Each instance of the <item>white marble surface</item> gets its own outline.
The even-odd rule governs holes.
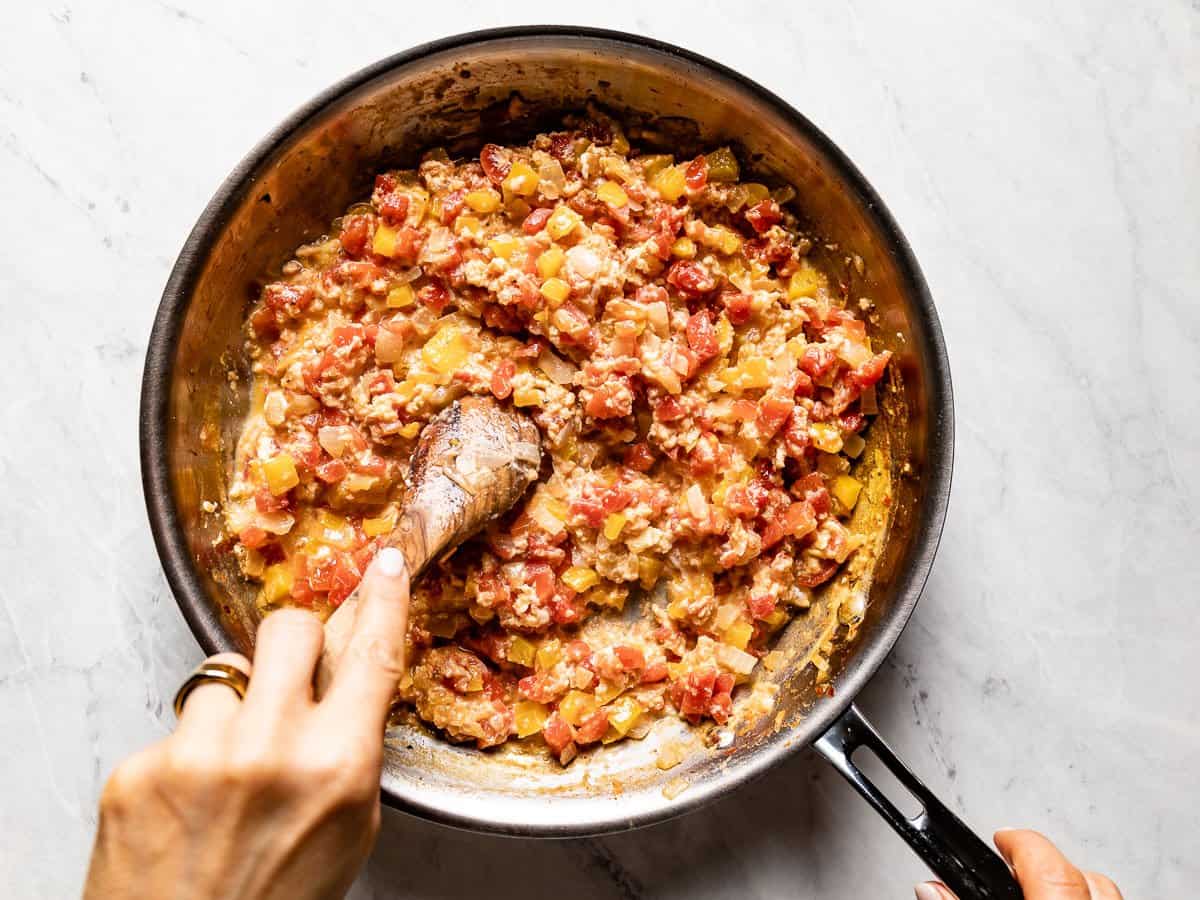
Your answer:
[[[1200,11],[1195,2],[817,3],[650,3],[610,0],[594,11],[543,2],[329,3],[31,0],[8,9],[0,36],[0,266],[3,517],[0,534],[0,878],[6,897],[70,897],[82,882],[102,779],[119,758],[171,727],[167,698],[200,654],[161,578],[142,507],[135,425],[143,350],[159,293],[182,239],[220,179],[257,138],[311,94],[363,64],[428,38],[489,25],[561,20],[642,31],[714,56],[779,92],[823,127],[869,175],[908,233],[937,298],[953,363],[959,426],[953,508],[932,581],[908,630],[861,704],[925,779],[980,829],[1025,823],[1048,831],[1078,860],[1113,873],[1131,899],[1193,896],[1200,874],[1195,786],[1200,755],[1200,641],[1195,610],[1200,569],[1200,214]],[[603,840],[551,844],[500,840],[447,831],[393,813],[353,897],[539,897],[561,889],[578,898],[908,897],[923,867],[821,762],[805,754],[722,803],[670,824]]]

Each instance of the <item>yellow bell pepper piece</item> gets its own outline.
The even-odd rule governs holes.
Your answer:
[[[733,646],[740,650],[745,650],[746,647],[753,634],[753,627],[750,623],[743,620],[739,620],[726,629],[722,636],[722,642]]]
[[[537,651],[536,645],[518,635],[511,638],[507,652],[508,660],[522,666],[533,667]]]
[[[386,305],[390,308],[401,309],[412,306],[415,301],[415,293],[411,285],[406,283],[392,287],[387,294]]]
[[[586,567],[572,566],[562,574],[561,579],[565,584],[577,593],[583,593],[598,583],[599,577],[593,569]]]
[[[643,713],[643,707],[633,697],[622,697],[613,703],[609,708],[609,730],[602,740],[606,743],[610,743],[627,735]]]
[[[565,254],[563,250],[555,245],[540,254],[536,261],[537,270],[543,279],[548,279],[557,275],[565,259]]]
[[[558,205],[547,220],[545,228],[552,240],[559,240],[573,232],[582,221],[582,217],[572,209],[564,205]]]
[[[515,723],[518,738],[524,738],[540,732],[550,714],[549,708],[543,704],[526,700],[516,702],[514,709]]]
[[[863,484],[849,475],[839,475],[834,479],[830,489],[832,494],[846,511],[852,510],[856,504]]]
[[[535,388],[525,387],[515,389],[513,396],[513,404],[518,407],[541,406],[544,401],[544,397],[541,391]]]
[[[686,167],[682,165],[677,165],[665,168],[659,172],[651,179],[650,184],[666,202],[674,202],[686,192]]]
[[[375,254],[391,258],[395,255],[397,231],[381,222],[376,227],[372,242],[372,250]]]
[[[724,182],[729,183],[738,181],[740,173],[737,159],[728,147],[722,147],[706,155],[706,159],[708,170],[708,182]]]
[[[290,563],[284,562],[271,565],[265,570],[260,598],[260,605],[269,605],[277,603],[290,596],[293,585],[293,571]]]
[[[394,529],[397,518],[397,510],[393,507],[387,510],[381,515],[377,517],[364,518],[362,524],[363,531],[370,538],[389,533]]]
[[[283,453],[262,462],[261,469],[269,490],[273,495],[278,496],[286,493],[292,488],[299,484],[299,476],[293,459],[289,454]]]
[[[697,249],[694,241],[686,237],[681,237],[674,242],[671,248],[671,254],[677,258],[690,259],[695,257]]]
[[[789,278],[787,293],[788,299],[795,299],[801,297],[813,297],[824,284],[824,277],[811,264],[804,262]]]
[[[673,156],[665,154],[656,154],[640,157],[643,177],[649,182],[659,173],[669,166],[673,164]]]
[[[610,181],[604,181],[596,189],[596,194],[599,199],[606,204],[614,208],[619,208],[628,204],[628,196],[621,186],[614,182]]]
[[[821,451],[829,453],[837,453],[843,448],[843,440],[840,429],[836,426],[828,423],[812,423],[809,428],[810,436],[814,445]]]
[[[754,357],[744,360],[739,366],[739,383],[743,389],[769,388],[770,380],[767,359],[760,357]]]
[[[539,647],[536,654],[536,667],[540,670],[547,670],[552,668],[561,660],[562,654],[562,647],[561,642],[553,638],[543,642]]]
[[[541,286],[540,292],[552,306],[556,307],[565,301],[570,294],[570,287],[566,282],[558,278],[549,278]]]
[[[517,239],[507,234],[502,234],[488,241],[488,247],[496,257],[507,260],[511,258],[518,245]]]
[[[496,191],[489,189],[483,190],[471,191],[466,194],[464,200],[466,205],[475,212],[486,214],[494,212],[500,207],[501,197]]]
[[[645,590],[652,589],[659,579],[663,565],[662,561],[654,557],[648,556],[643,556],[638,558],[638,577],[640,586]]]
[[[474,236],[479,234],[482,230],[483,226],[481,221],[477,217],[469,215],[459,215],[454,222],[454,229],[455,233],[461,235],[468,234]]]
[[[582,720],[596,710],[597,706],[596,699],[592,694],[577,690],[571,690],[563,697],[558,706],[558,713],[571,725],[577,726],[581,724]]]
[[[537,188],[540,179],[536,172],[525,162],[519,161],[513,164],[508,175],[502,182],[504,189],[513,194],[526,197],[534,194]]]
[[[624,513],[618,512],[609,515],[604,522],[603,531],[605,538],[611,541],[615,541],[619,536],[627,520],[627,516]]]
[[[443,375],[449,375],[461,369],[469,357],[470,349],[465,336],[459,329],[444,326],[422,347],[422,357],[431,368]]]

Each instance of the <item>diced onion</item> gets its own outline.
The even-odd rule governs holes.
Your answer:
[[[555,384],[564,385],[572,383],[577,371],[576,367],[549,350],[543,349],[537,360],[537,365]]]
[[[376,339],[374,350],[376,361],[382,364],[388,365],[400,362],[404,356],[406,341],[403,335],[385,325],[379,329]]]
[[[540,162],[538,166],[539,187],[540,191],[545,197],[553,199],[561,196],[565,187],[566,180],[564,171],[559,161],[551,157]]]
[[[715,619],[715,624],[717,632],[723,632],[730,627],[739,616],[740,612],[736,604],[728,603],[721,606],[718,610]]]
[[[574,272],[585,279],[590,279],[599,271],[602,261],[598,254],[588,247],[581,244],[569,249],[566,254],[567,263]]]
[[[715,651],[717,658],[725,667],[738,674],[747,675],[751,673],[758,661],[756,657],[729,644],[718,644]]]
[[[318,429],[317,439],[321,447],[333,457],[340,458],[354,442],[354,433],[349,426],[324,426]]]

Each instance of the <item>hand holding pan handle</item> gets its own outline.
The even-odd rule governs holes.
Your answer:
[[[1022,900],[1022,890],[1004,860],[951,811],[909,770],[855,706],[851,705],[815,743],[815,747],[877,811],[946,885],[962,900]],[[852,753],[860,746],[867,746],[890,771],[922,804],[924,810],[911,819],[907,818],[851,760]]]

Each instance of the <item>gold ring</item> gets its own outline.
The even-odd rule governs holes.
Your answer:
[[[226,685],[238,695],[239,700],[244,699],[249,682],[248,676],[237,667],[222,663],[206,661],[199,666],[180,687],[174,699],[174,709],[177,719],[181,716],[184,704],[192,691],[204,683],[218,683]]]

